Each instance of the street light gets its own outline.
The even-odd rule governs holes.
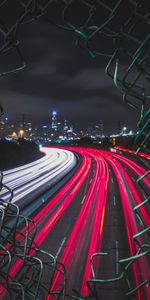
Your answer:
[[[20,129],[18,134],[18,138],[22,138],[23,140],[25,133],[26,132],[22,129]]]
[[[127,127],[125,125],[122,129],[122,135],[125,134],[126,134]]]

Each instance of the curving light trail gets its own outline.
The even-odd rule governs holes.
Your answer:
[[[139,202],[140,200],[136,191],[129,177],[124,169],[117,160],[113,159],[108,156],[105,156],[107,160],[111,166],[114,172],[117,179],[118,184],[120,191],[122,203],[123,208],[127,234],[129,247],[130,251],[130,255],[134,257],[136,254],[139,248],[139,246],[134,242],[133,237],[138,231],[138,227],[136,222],[135,215],[133,211],[132,206],[130,195],[126,187],[125,181],[128,185],[129,189],[129,191],[131,190],[133,196],[135,201]],[[141,277],[143,282],[149,278],[149,272],[147,262],[144,256],[143,259],[133,264],[133,270],[135,285],[136,286],[140,285],[141,281]],[[148,227],[150,224],[150,220],[145,209],[143,207],[141,213],[146,224]],[[145,293],[145,299],[149,299],[150,295],[150,293],[149,286],[145,285],[144,287]],[[138,300],[142,300],[143,299],[143,295],[140,289],[137,292],[137,298]]]
[[[130,160],[123,157],[119,155],[113,154],[108,153],[110,152],[103,151],[102,154],[108,161],[109,159],[109,163],[113,161],[117,163],[117,166],[119,166],[119,169],[121,173],[124,177],[125,181],[128,186],[128,188],[132,194],[133,198],[135,202],[135,205],[137,205],[141,204],[142,200],[137,191],[135,185],[132,181],[129,174],[127,172],[124,168],[119,162],[119,161],[124,163],[128,168],[132,170],[136,175],[141,176],[145,173],[145,169],[140,167],[139,165],[135,163]],[[143,219],[143,220],[147,226],[150,226],[150,219],[148,213],[144,207],[142,206],[141,205],[140,212]],[[144,182],[147,187],[150,188],[150,185],[149,178],[145,178]]]
[[[68,271],[70,265],[74,249],[79,248],[81,252],[77,254],[80,257],[77,259],[81,260],[83,248],[84,248],[84,240],[89,240],[89,246],[86,252],[86,261],[82,278],[81,294],[86,295],[88,291],[88,288],[86,284],[86,280],[91,276],[90,259],[91,255],[95,252],[101,247],[102,239],[102,235],[104,223],[104,219],[106,206],[106,202],[108,186],[109,174],[107,165],[103,159],[99,159],[96,154],[91,151],[84,151],[87,153],[93,158],[95,162],[95,166],[94,175],[91,184],[89,188],[88,193],[85,198],[76,222],[62,254],[60,258],[61,261],[65,266]],[[55,277],[51,290],[52,292],[57,291],[59,287],[62,283],[61,281],[61,277],[58,273]],[[52,296],[47,294],[46,299],[50,300]],[[88,236],[87,233],[87,225],[88,227]],[[71,274],[69,274],[69,278],[71,278]],[[79,148],[78,152],[82,151]]]
[[[134,154],[136,154],[136,150],[133,150],[125,148],[121,146],[115,146],[114,148],[118,150],[132,154],[136,155]],[[140,156],[146,159],[150,160],[150,154],[147,154],[142,152],[138,152],[138,156]]]
[[[126,157],[124,157],[118,154],[106,152],[104,152],[110,155],[112,157],[116,158],[120,161],[121,161],[130,169],[138,176],[136,177],[140,177],[146,173],[146,170],[137,163],[136,163],[130,159]],[[150,174],[145,177],[147,178],[143,178],[142,182],[146,185],[147,185],[148,188],[150,188]]]
[[[80,188],[84,182],[89,171],[91,166],[91,160],[87,155],[83,154],[83,158],[82,163],[78,171],[60,191],[54,196],[52,200],[47,203],[33,219],[36,223],[38,225],[44,222],[45,218],[47,218],[47,215],[50,211],[51,215],[47,222],[43,225],[41,230],[38,233],[34,241],[38,247],[39,246],[40,246],[52,229],[58,220],[68,207]],[[10,268],[9,273],[10,277],[14,277],[16,273],[20,270],[23,264],[23,259],[22,261],[21,259],[16,261],[14,265]],[[0,294],[0,295],[4,296],[5,292],[6,292],[2,286],[1,285]],[[22,242],[22,236],[18,235],[17,237],[20,242]],[[35,251],[36,250],[31,250],[29,255],[34,255]],[[21,232],[25,233],[26,229],[27,228],[23,228]],[[10,245],[8,243],[5,247],[9,249]],[[32,226],[31,225],[30,230],[31,231],[32,230]]]
[[[43,190],[47,187],[49,188],[55,183],[56,183],[74,167],[76,163],[76,158],[72,152],[65,150],[52,148],[42,148],[42,150],[46,155],[41,159],[27,165],[4,172],[4,178],[3,183],[13,190],[14,196],[12,202],[14,203],[19,200],[32,193],[36,195],[39,190]],[[9,199],[9,192],[4,188],[1,194],[3,200]]]
[[[44,241],[50,237],[51,231],[62,217],[67,211],[74,201],[80,202],[80,207],[76,221],[74,223],[69,235],[65,240],[65,244],[59,255],[59,260],[65,265],[70,282],[68,288],[68,292],[72,288],[71,284],[74,284],[79,265],[84,261],[83,267],[78,276],[78,280],[80,280],[80,293],[85,297],[88,293],[88,287],[86,282],[92,275],[90,264],[90,258],[93,253],[101,251],[103,234],[104,231],[108,189],[110,180],[109,177],[109,169],[111,168],[115,175],[119,189],[127,235],[130,255],[135,256],[138,250],[138,246],[132,238],[138,231],[138,224],[133,209],[134,205],[140,204],[142,200],[136,189],[135,183],[131,180],[127,170],[130,170],[137,176],[144,174],[145,169],[131,160],[120,155],[105,151],[87,148],[76,148],[70,147],[64,149],[46,148],[46,157],[32,164],[14,169],[6,172],[6,183],[14,187],[15,193],[14,201],[25,198],[26,192],[30,193],[41,188],[45,189],[48,183],[57,183],[70,170],[76,165],[76,159],[74,153],[79,154],[82,159],[81,163],[77,171],[57,193],[53,198],[46,202],[44,206],[34,215],[33,219],[36,223],[38,227],[38,232],[34,241],[37,246],[41,246]],[[135,286],[137,286],[149,276],[146,258],[134,262],[132,267]],[[58,272],[54,278],[49,294],[45,295],[46,300],[54,299],[52,295],[62,284],[62,279]],[[19,259],[13,264],[9,270],[9,275],[13,278],[21,269],[23,265],[23,260]],[[145,207],[141,206],[139,210],[145,225],[150,226],[150,222],[148,213]],[[16,237],[20,245],[23,241],[23,238],[26,228],[24,227]],[[76,262],[73,273],[71,263],[75,248],[81,250],[76,253]],[[83,201],[79,196],[79,192],[88,184],[88,191],[84,194]],[[149,300],[149,296],[148,286],[143,286],[145,300]],[[137,292],[137,300],[143,300],[143,294],[140,289]],[[150,186],[149,178],[147,176],[143,181],[146,186]],[[1,285],[0,290],[1,298],[6,292]],[[29,255],[33,256],[36,250],[32,248]],[[10,244],[5,244],[6,248],[10,249]],[[31,224],[29,231],[33,230]]]

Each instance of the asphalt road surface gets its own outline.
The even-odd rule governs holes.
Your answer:
[[[149,284],[150,274],[148,255],[144,254],[137,258],[142,252],[139,245],[146,245],[143,252],[147,252],[149,241],[148,230],[143,234],[137,237],[137,233],[150,226],[149,209],[148,204],[139,206],[149,196],[150,184],[150,175],[143,180],[140,186],[135,181],[146,172],[146,168],[133,158],[121,153],[84,148],[70,148],[68,149],[44,148],[46,156],[32,164],[8,171],[4,175],[5,184],[11,187],[14,191],[13,203],[18,205],[22,214],[32,218],[37,227],[37,232],[34,238],[34,244],[44,251],[49,252],[54,260],[60,262],[59,269],[49,268],[48,262],[45,262],[40,284],[35,297],[36,283],[31,284],[33,275],[29,268],[29,264],[24,263],[23,259],[17,259],[17,255],[10,264],[9,276],[21,285],[26,286],[24,299],[52,300],[57,299],[73,299],[126,300],[129,293],[130,299],[143,300],[150,300],[150,288]],[[0,289],[0,299],[22,299],[18,291],[3,284]],[[21,220],[20,221],[21,234],[15,237],[21,244],[26,228]],[[9,199],[10,193],[4,188],[1,196],[4,200]],[[28,229],[30,235],[34,235],[34,227],[32,222]],[[34,257],[39,257],[33,246],[30,254]],[[133,212],[134,208],[139,205],[138,216]],[[13,221],[9,220],[8,225],[13,227]],[[8,250],[10,246],[8,242],[5,246]],[[27,280],[27,272],[30,279]]]

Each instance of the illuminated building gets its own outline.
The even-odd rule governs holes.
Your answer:
[[[2,120],[0,123],[0,136],[1,138],[4,137],[5,125],[5,124]]]
[[[8,117],[6,117],[0,121],[0,137],[3,138],[7,137],[12,135],[15,130],[15,125],[9,122]]]
[[[104,134],[104,124],[103,120],[99,120],[101,121],[96,125],[95,126],[95,135],[97,139],[102,138]]]
[[[63,130],[64,134],[66,134],[69,128],[68,123],[68,122],[65,118]]]
[[[52,117],[51,128],[52,132],[57,132],[58,128],[57,117],[57,112],[55,111],[52,112]]]

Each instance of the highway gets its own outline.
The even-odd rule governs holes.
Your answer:
[[[34,257],[36,253],[36,247],[41,247],[43,251],[47,251],[57,260],[63,264],[61,271],[51,272],[47,267],[41,276],[47,289],[46,293],[42,287],[38,289],[35,299],[43,300],[64,299],[108,299],[122,300],[127,299],[126,294],[131,293],[130,299],[141,300],[150,300],[150,265],[148,259],[148,246],[144,246],[144,254],[137,259],[137,255],[142,253],[139,245],[149,245],[149,239],[148,232],[150,227],[149,206],[140,204],[149,197],[150,183],[150,174],[144,179],[139,186],[136,182],[137,178],[143,175],[147,169],[136,160],[120,153],[89,148],[65,147],[67,148],[43,148],[45,155],[42,159],[21,167],[4,172],[4,180],[6,187],[2,192],[1,198],[5,200],[10,198],[7,186],[11,187],[14,192],[12,203],[19,205],[21,213],[30,216],[37,226],[37,232],[34,239],[35,247],[30,248],[30,255]],[[25,285],[24,278],[27,269],[23,259],[14,259],[9,269],[9,275],[12,281],[16,280]],[[20,231],[16,236],[18,243],[23,244],[26,228],[22,223]],[[0,286],[0,299],[9,299],[7,286]],[[35,286],[31,285],[25,295],[25,300],[31,299],[31,294],[35,293]],[[32,234],[34,230],[32,221],[27,231]],[[130,257],[134,258],[127,268],[124,272],[128,257],[130,263]],[[143,224],[148,230],[138,236],[136,235],[143,230]],[[138,218],[134,211],[135,206],[139,206]],[[13,293],[13,299],[22,299],[17,297],[17,291]],[[5,243],[6,250],[11,247],[9,243]],[[142,285],[143,281],[148,283]],[[137,285],[141,287],[136,290]],[[66,271],[64,276],[64,266]]]
[[[47,189],[51,187],[55,184],[76,165],[76,157],[71,152],[59,149],[45,148],[41,150],[45,153],[44,157],[32,163],[16,168],[3,172],[4,179],[3,180],[4,185],[8,186],[9,188],[13,190],[13,198],[12,202],[18,204],[22,209],[24,204],[27,205],[27,200],[28,198],[31,202],[31,198],[35,198]],[[1,193],[2,199],[7,200],[9,199],[10,195],[9,191],[5,187]]]

